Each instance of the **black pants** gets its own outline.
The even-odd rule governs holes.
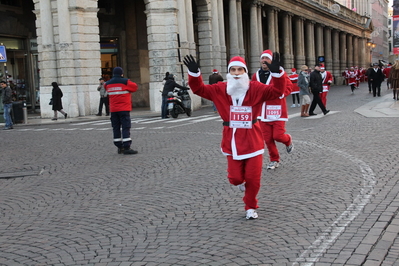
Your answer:
[[[109,101],[108,97],[102,97],[100,98],[99,109],[98,114],[102,114],[103,105],[105,105],[106,114],[108,115],[110,114],[109,107]]]
[[[294,103],[295,105],[295,97],[297,99],[297,103],[300,104],[299,93],[294,93],[296,94],[292,94],[293,105]]]
[[[118,148],[122,148],[122,147],[126,149],[130,148],[132,140],[131,141],[130,134],[131,122],[130,115],[130,111],[122,111],[118,112],[112,112],[111,115],[111,122],[113,129],[114,145],[118,147]]]
[[[372,90],[372,81],[370,80],[368,80],[368,84],[369,92],[373,91]]]
[[[374,97],[379,96],[381,96],[381,83],[373,83],[372,85],[373,95]]]
[[[309,114],[313,114],[317,104],[321,109],[324,115],[327,111],[324,105],[321,100],[320,96],[320,92],[318,91],[313,91],[313,89],[312,88],[313,99],[311,103],[310,109],[309,110]]]

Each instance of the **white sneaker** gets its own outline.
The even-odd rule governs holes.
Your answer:
[[[267,167],[267,169],[274,169],[278,167],[279,167],[279,162],[275,161],[272,161],[272,163],[271,161]]]
[[[290,106],[291,108],[296,107],[296,106],[297,105],[293,104]]]
[[[257,219],[258,217],[258,216],[257,212],[253,209],[248,209],[246,212],[246,219]]]
[[[302,106],[298,103],[297,106],[298,107]]]
[[[239,185],[237,185],[237,186],[239,190],[239,191],[244,192],[245,192],[246,188],[245,186],[245,182]]]

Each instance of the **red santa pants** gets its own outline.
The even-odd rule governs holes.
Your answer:
[[[263,136],[268,150],[269,152],[270,161],[275,161],[279,162],[280,160],[279,154],[275,141],[280,142],[287,146],[291,144],[291,138],[289,134],[285,134],[286,131],[285,126],[285,121],[274,121],[272,122],[260,122],[261,127]]]
[[[328,91],[326,91],[321,93],[320,94],[320,98],[325,107],[326,107],[327,97]]]
[[[242,160],[234,160],[232,156],[227,156],[228,166],[227,170],[228,174],[228,179],[231,184],[236,186],[245,182],[245,193],[243,199],[245,206],[245,210],[252,209],[258,209],[258,204],[257,195],[260,189],[261,183],[262,164],[263,160],[263,155],[259,155],[254,157]]]

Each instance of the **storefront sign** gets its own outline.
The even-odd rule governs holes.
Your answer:
[[[1,45],[0,48],[0,62],[7,62],[6,50],[5,46]]]
[[[38,50],[38,48],[37,39],[30,39],[30,50],[33,52],[37,52]]]

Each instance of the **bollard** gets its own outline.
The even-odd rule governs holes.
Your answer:
[[[27,111],[26,102],[23,102],[23,109],[22,107],[23,111],[23,118],[24,124],[27,124],[28,122],[27,116],[28,118]]]

